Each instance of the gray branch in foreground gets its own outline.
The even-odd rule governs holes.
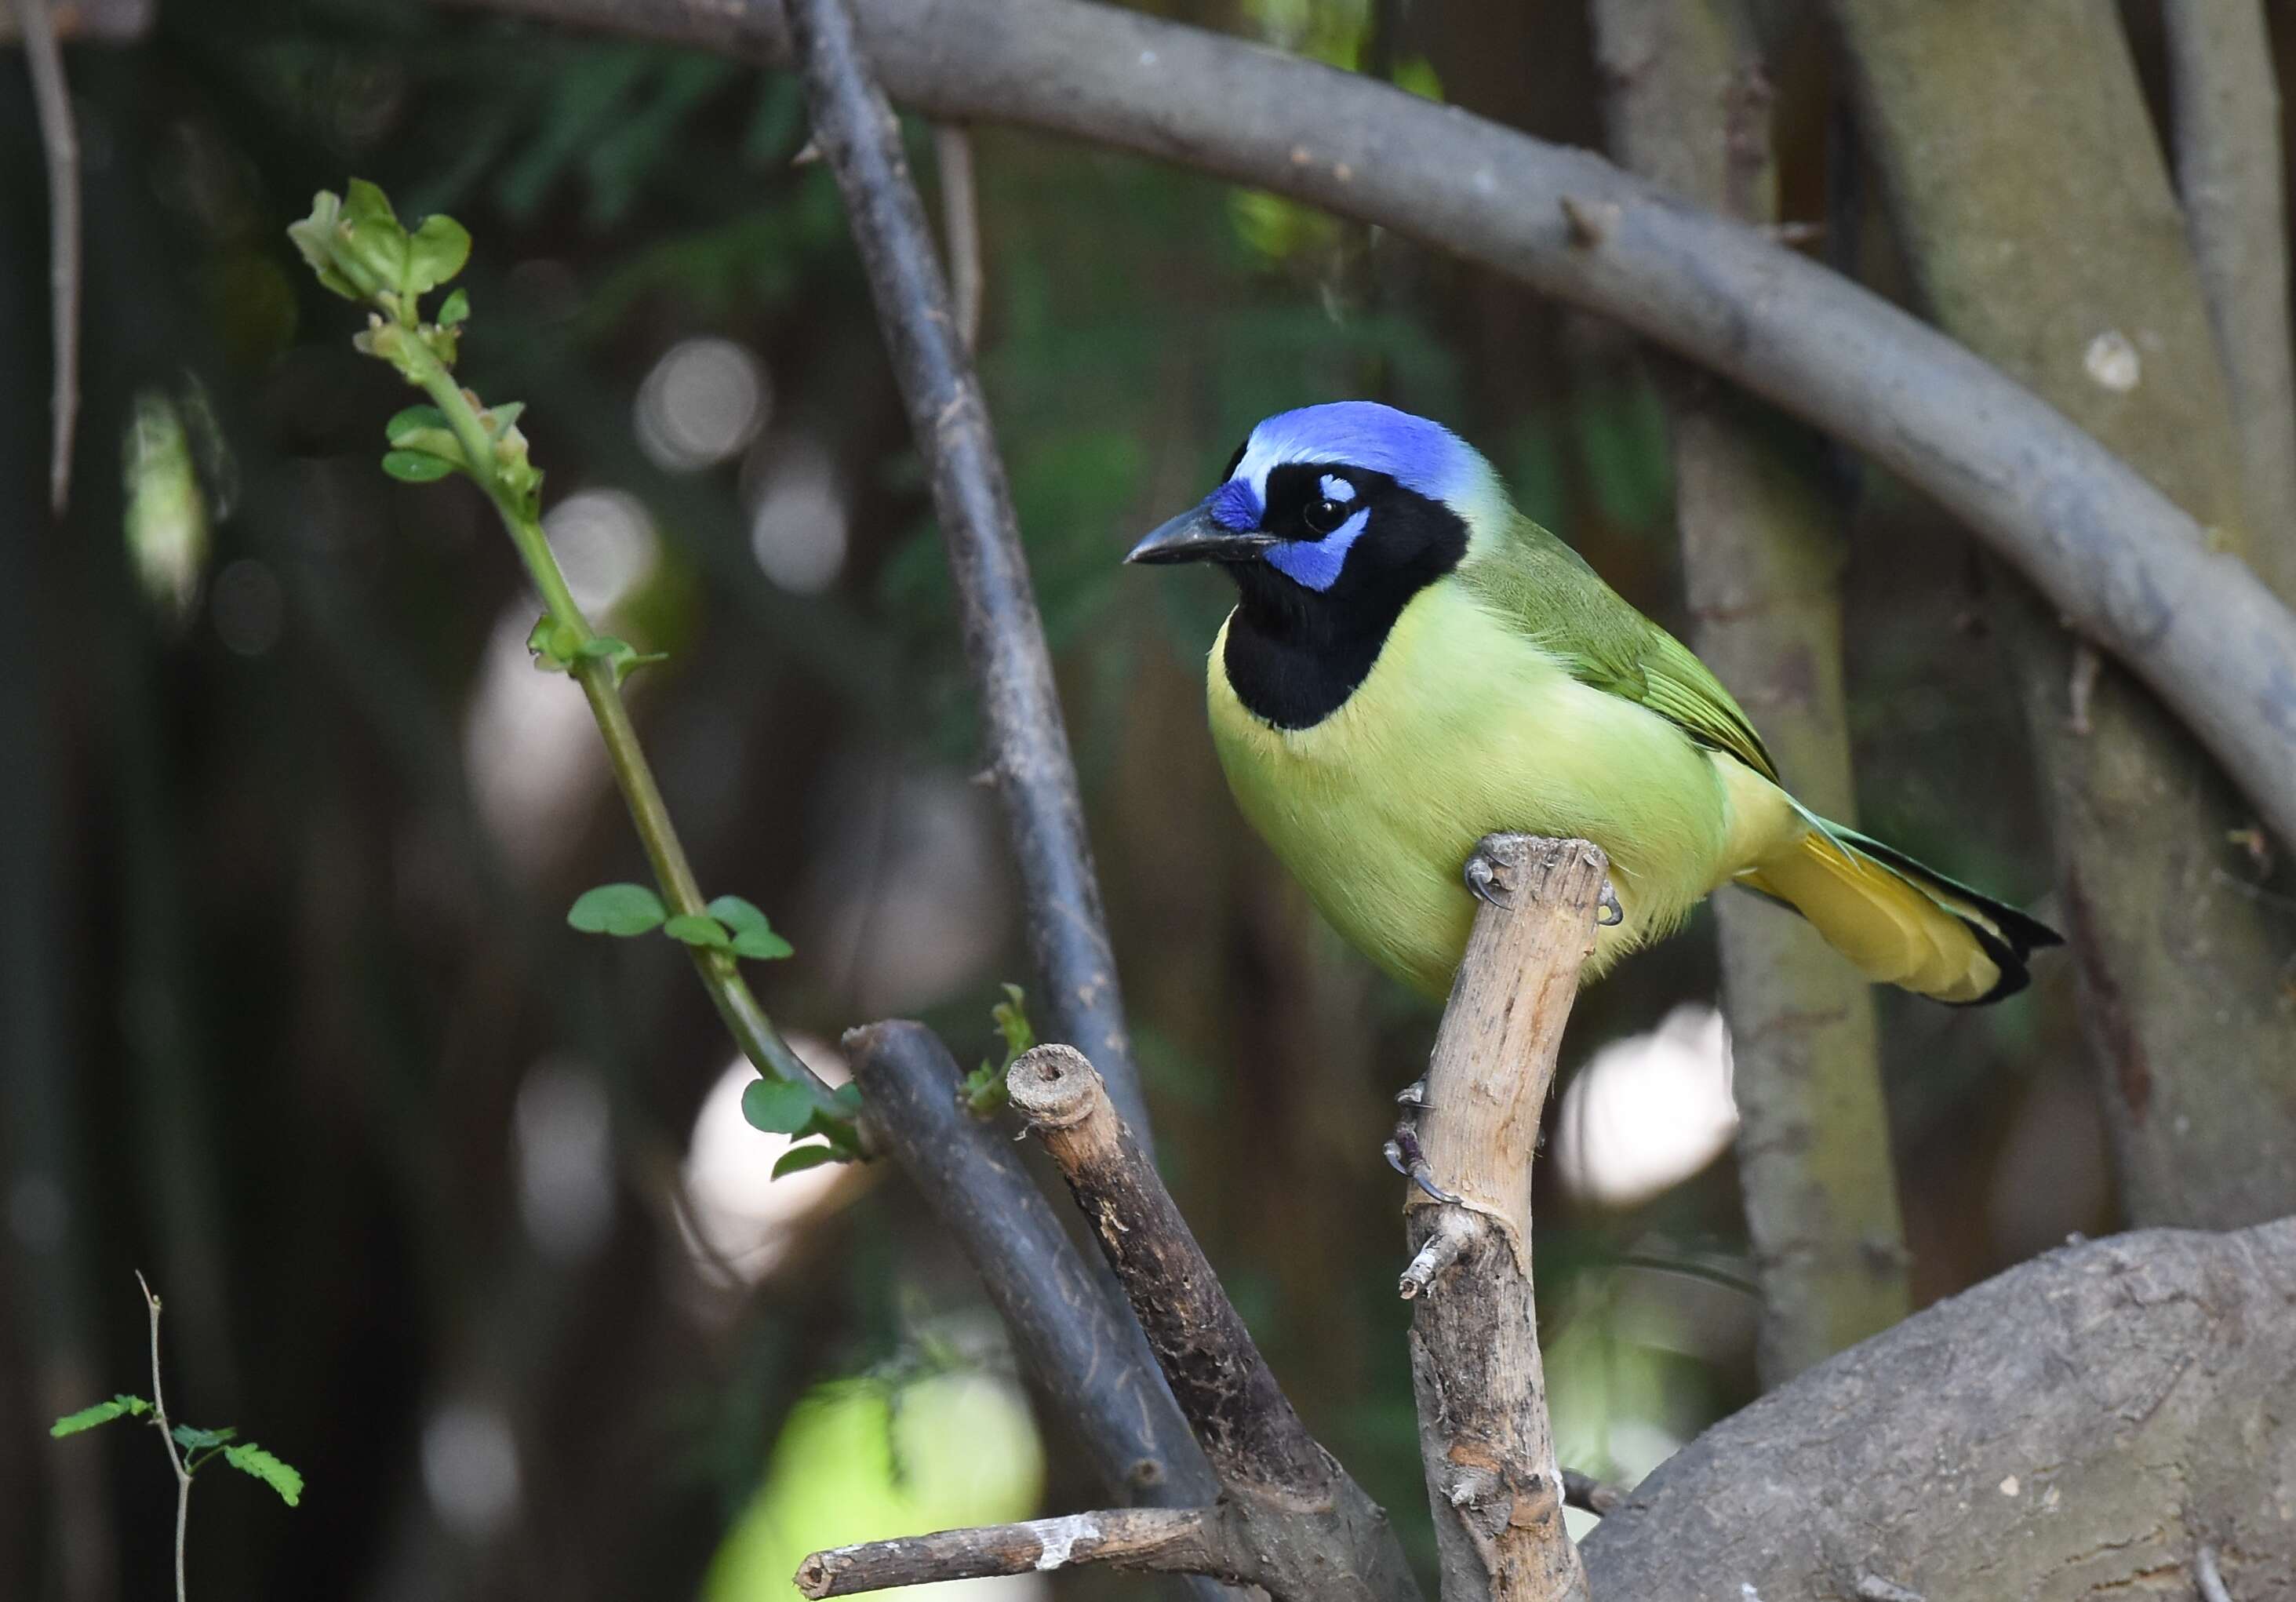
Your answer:
[[[2229,389],[2257,569],[2284,600],[2296,605],[2296,349],[2292,349],[2287,232],[2279,94],[2264,9],[2258,0],[2166,0],[2163,13],[2173,103],[2173,140],[2177,187]]]
[[[1137,13],[1069,0],[860,0],[861,27],[881,79],[897,97],[933,117],[1018,124],[1128,149],[1308,201],[1478,261],[1559,300],[1606,315],[1859,448],[1940,502],[2041,589],[2071,628],[2122,660],[2186,723],[2283,841],[2296,845],[2296,621],[2242,561],[2211,550],[2194,520],[2055,410],[1931,327],[1748,227],[1683,205],[1589,152],[1555,146],[1352,74]],[[776,7],[759,3],[735,12],[670,0],[435,0],[709,45],[785,64],[791,53]]]
[[[1104,1064],[1119,1108],[1145,1140],[1149,1127],[1085,826],[1080,795],[1042,623],[986,404],[972,368],[920,198],[903,154],[898,124],[871,72],[843,0],[797,0],[791,9],[816,144],[840,187],[916,440],[927,464],[988,745],[988,768],[1004,810],[1046,1033],[1078,1043]]]
[[[1218,1484],[1159,1374],[1142,1335],[1109,1286],[1074,1246],[1050,1202],[1025,1170],[1007,1130],[970,1117],[959,1105],[960,1070],[937,1036],[920,1023],[893,1020],[849,1031],[844,1043],[864,1095],[870,1133],[910,1177],[980,1273],[1025,1368],[1080,1442],[1108,1494],[1121,1500],[1183,1507],[1210,1501]]]
[[[2068,1247],[2013,1269],[1831,1360],[1709,1430],[1629,1493],[1584,1547],[1592,1592],[1605,1602],[1652,1602],[1694,1594],[1793,1602],[1910,1592],[1934,1598],[2013,1596],[2060,1602],[2112,1593],[2192,1594],[2180,1573],[2202,1546],[2215,1549],[2227,1590],[2243,1602],[2290,1598],[2296,1568],[2296,1409],[2277,1404],[2296,1380],[2296,1219],[2226,1234],[2151,1229]],[[1856,1590],[1865,1576],[1899,1590]]]
[[[1567,1492],[1553,1442],[1531,1277],[1531,1176],[1544,1106],[1584,961],[1593,952],[1607,859],[1587,842],[1493,834],[1474,849],[1484,891],[1430,1062],[1417,1133],[1428,1168],[1453,1197],[1440,1202],[1413,1188],[1406,1208],[1407,1245],[1414,1254],[1399,1290],[1416,1303],[1409,1343],[1420,1438],[1447,1602],[1586,1602],[1587,1580],[1562,1516]]]

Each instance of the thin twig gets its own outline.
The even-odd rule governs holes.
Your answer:
[[[1561,1473],[1565,1505],[1601,1517],[1607,1516],[1624,1502],[1626,1492],[1622,1489],[1576,1470],[1565,1468]]]
[[[69,86],[48,0],[14,0],[37,111],[45,158],[51,219],[50,265],[53,358],[52,441],[50,483],[52,513],[61,517],[67,507],[78,401],[78,331],[82,276],[82,240],[78,147]]]
[[[2251,572],[2215,555],[2195,520],[2065,416],[1947,335],[1756,231],[1659,194],[1587,151],[1544,143],[1447,105],[1128,9],[1054,0],[862,0],[874,62],[893,93],[930,117],[1022,124],[1179,163],[1429,242],[1570,304],[1611,316],[1845,441],[1929,494],[2039,587],[2072,628],[2116,655],[2189,726],[2282,840],[2296,843],[2296,724],[2277,712],[2296,674],[2296,621]],[[794,54],[778,6],[627,5],[624,0],[435,0],[706,45],[786,64]],[[1621,207],[1621,227],[1600,252],[1570,247],[1559,201],[1564,193]]]
[[[985,292],[985,283],[972,144],[969,130],[960,124],[942,123],[935,127],[935,155],[942,202],[943,223],[952,296],[960,336],[968,353],[977,351]]]
[[[808,1598],[824,1598],[923,1583],[1054,1571],[1090,1563],[1117,1568],[1201,1573],[1218,1560],[1210,1536],[1218,1519],[1214,1510],[1154,1508],[1086,1513],[996,1527],[964,1529],[867,1543],[815,1553],[806,1558],[794,1579],[798,1588]]]
[[[135,1276],[146,1302],[149,1313],[153,1424],[160,1434],[177,1482],[177,1495],[174,1541],[174,1574],[176,1602],[187,1602],[186,1558],[188,1501],[193,1478],[177,1448],[165,1407],[161,1376],[160,1326],[162,1304],[138,1269]]]
[[[2202,1602],[2232,1602],[2232,1598],[2219,1571],[2217,1553],[2211,1546],[2203,1545],[2197,1550],[2194,1568],[2194,1581]]]
[[[1084,826],[1081,800],[1037,603],[985,401],[966,353],[918,193],[903,156],[898,123],[861,50],[844,0],[791,0],[786,13],[800,61],[816,139],[841,190],[918,445],[931,465],[934,504],[946,544],[995,775],[1021,888],[1027,934],[1052,1035],[1086,1047],[1103,1067],[1126,1120],[1147,1140],[1146,1108],[1126,1030],[1117,974]]]

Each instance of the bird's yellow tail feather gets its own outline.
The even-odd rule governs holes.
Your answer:
[[[2026,916],[1941,876],[1888,848],[1811,816],[1809,827],[1796,842],[1738,877],[1738,883],[1792,906],[1871,980],[1895,984],[1940,1001],[1964,1005],[1996,1000],[2025,988],[2025,957],[2036,947],[2061,943],[2057,933]]]

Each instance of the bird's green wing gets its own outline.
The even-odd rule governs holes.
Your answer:
[[[1616,594],[1570,546],[1519,513],[1503,539],[1461,568],[1458,576],[1503,616],[1518,624],[1583,683],[1638,703],[1669,719],[1701,743],[1726,752],[1776,783],[1776,768],[1760,737],[1739,705],[1695,655]]]

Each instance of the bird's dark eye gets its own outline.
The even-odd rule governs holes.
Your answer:
[[[1308,504],[1302,513],[1302,519],[1308,529],[1318,535],[1329,535],[1341,527],[1349,514],[1349,506],[1328,497]]]

